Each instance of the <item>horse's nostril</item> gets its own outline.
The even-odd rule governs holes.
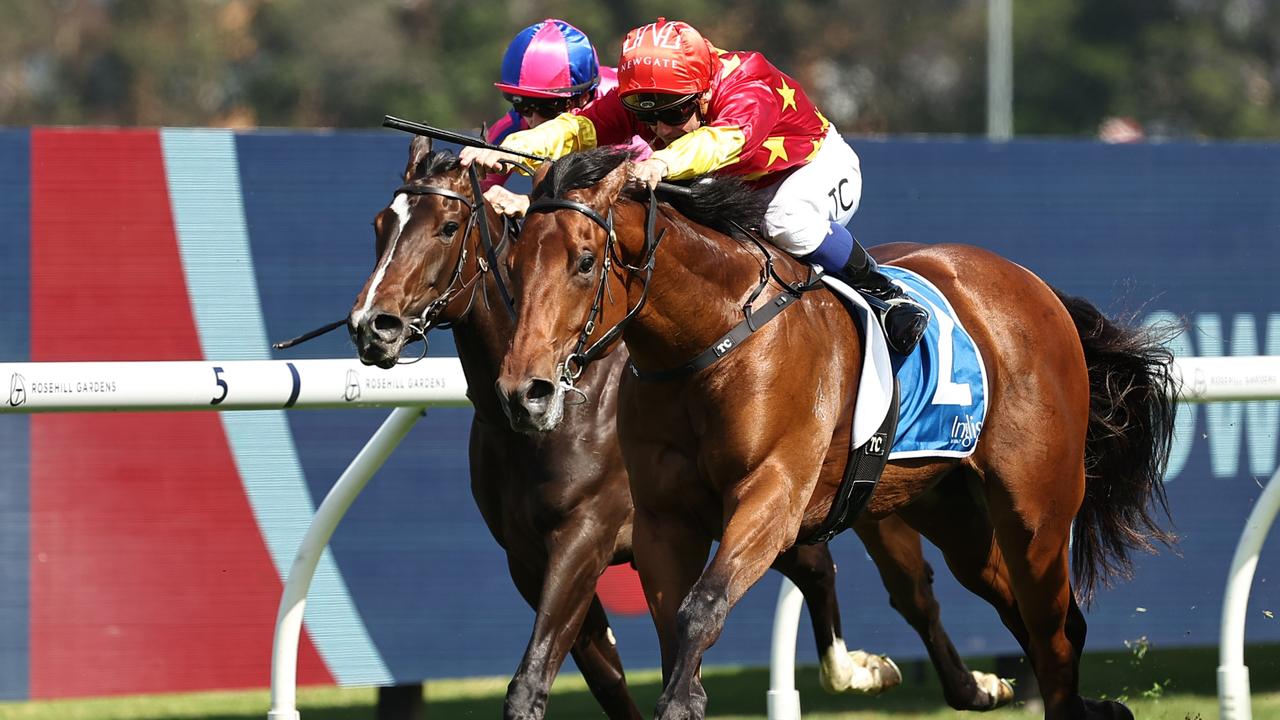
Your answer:
[[[529,400],[541,400],[550,396],[555,392],[555,385],[546,379],[535,378],[530,381],[530,386],[526,395]]]
[[[373,319],[370,325],[375,334],[384,339],[397,339],[401,334],[404,327],[404,322],[399,316],[387,313],[379,313]]]

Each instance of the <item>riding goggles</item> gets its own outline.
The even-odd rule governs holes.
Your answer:
[[[683,125],[698,109],[698,94],[677,96],[665,94],[643,93],[635,93],[622,98],[623,105],[641,123],[651,125],[661,122],[666,125],[675,126]]]
[[[537,114],[545,118],[553,118],[566,111],[570,108],[575,98],[569,97],[545,98],[524,96],[503,92],[503,96],[512,106],[515,112],[525,119]]]

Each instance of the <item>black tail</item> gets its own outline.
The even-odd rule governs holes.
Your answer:
[[[1090,413],[1086,443],[1086,492],[1074,526],[1072,561],[1078,594],[1082,602],[1089,602],[1100,579],[1106,585],[1113,577],[1131,577],[1130,549],[1156,552],[1154,540],[1171,547],[1177,538],[1157,524],[1153,508],[1170,517],[1162,480],[1171,444],[1176,408],[1171,370],[1172,355],[1164,345],[1171,333],[1165,329],[1121,326],[1111,321],[1086,300],[1069,296],[1055,290],[1070,314],[1082,341],[1090,382]]]

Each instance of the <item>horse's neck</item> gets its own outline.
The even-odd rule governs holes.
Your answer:
[[[500,256],[496,267],[492,267],[481,279],[470,308],[464,317],[454,323],[453,332],[459,358],[469,387],[481,389],[470,398],[477,414],[490,422],[507,423],[495,394],[487,390],[493,387],[500,373],[500,367],[513,333],[514,324],[497,287],[495,276],[505,264]],[[485,260],[483,247],[477,243],[476,252]],[[503,280],[510,284],[504,274]]]
[[[644,310],[626,330],[625,338],[636,366],[645,370],[658,370],[679,365],[706,349],[728,330],[742,320],[742,304],[759,283],[764,258],[746,249],[742,244],[722,236],[704,236],[689,222],[678,216],[670,221],[660,220],[657,228],[666,230],[658,250]],[[628,263],[640,263],[644,245],[644,208],[638,207],[639,219],[626,217],[618,237],[627,249]],[[639,302],[642,284],[637,273],[629,288],[629,303]],[[775,291],[766,290],[756,302],[766,301]]]

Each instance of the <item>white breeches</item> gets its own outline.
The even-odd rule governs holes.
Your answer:
[[[795,256],[802,256],[814,251],[828,234],[831,221],[846,225],[858,209],[862,190],[862,181],[859,157],[832,125],[816,156],[807,164],[798,168],[778,184],[763,191],[772,194],[765,216],[765,234],[776,246]]]

